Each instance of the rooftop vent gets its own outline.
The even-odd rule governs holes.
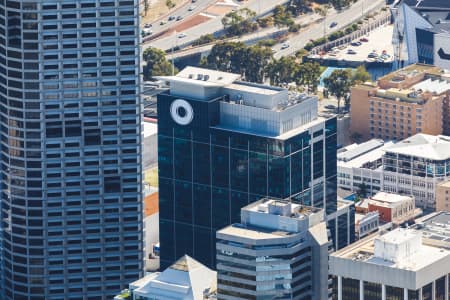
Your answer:
[[[204,75],[203,79],[204,81],[208,81],[210,77],[209,75]]]
[[[202,80],[203,78],[203,74],[197,74],[197,80]]]
[[[189,74],[188,77],[189,79],[193,79],[194,75],[195,74]]]

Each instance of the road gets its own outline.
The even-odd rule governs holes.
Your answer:
[[[257,44],[258,41],[270,38],[274,36],[277,33],[285,31],[287,29],[280,29],[276,27],[270,27],[258,31],[258,32],[245,35],[239,38],[231,39],[228,41],[240,41],[247,45],[252,45]],[[191,48],[187,48],[183,50],[172,53],[170,51],[167,55],[166,58],[170,60],[173,58],[188,56],[200,52],[205,52],[210,51],[214,44],[209,44],[203,46]],[[321,18],[318,14],[312,13],[307,15],[303,15],[294,22],[301,25],[301,26],[305,26]]]
[[[176,9],[168,15],[173,16],[175,19],[171,21],[168,21],[168,17],[160,18],[156,21],[152,23],[151,29],[154,35],[160,32],[168,29],[172,26],[176,24],[180,23],[180,21],[176,21],[177,16],[182,16],[183,20],[198,13],[217,1],[218,0],[198,0],[193,3],[192,4],[192,0],[189,0],[187,3]],[[188,11],[191,6],[194,8],[192,11]],[[160,25],[161,21],[165,21],[163,25]]]
[[[142,51],[149,47],[155,47],[164,50],[179,46],[182,47],[188,46],[202,35],[209,33],[219,34],[223,30],[223,26],[221,22],[221,17],[218,17],[183,31],[187,36],[183,38],[178,38],[175,33],[170,36],[151,41],[142,45]],[[274,0],[270,1],[264,0],[250,0],[241,7],[246,7],[254,11],[259,15],[264,15],[271,11],[275,6],[286,3],[289,0]],[[197,12],[199,12],[201,8],[197,8]]]
[[[362,14],[370,11],[385,3],[385,0],[359,0],[359,1],[351,5],[351,7],[345,10],[338,12],[333,10],[327,15],[326,19],[318,23],[312,24],[308,27],[304,29],[298,34],[290,38],[287,43],[291,46],[285,49],[281,49],[281,43],[273,47],[276,51],[274,55],[275,59],[280,57],[290,55],[301,49],[312,39],[314,40],[324,36],[324,22],[325,21],[325,26],[327,34],[342,29],[361,18]],[[333,22],[337,22],[337,26],[330,30],[330,24]]]

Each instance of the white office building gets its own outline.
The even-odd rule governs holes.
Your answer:
[[[241,223],[235,224],[222,229],[217,232],[217,247],[218,298],[225,300],[250,299],[308,299],[323,300],[329,298],[328,268],[328,252],[331,245],[326,227],[325,217],[323,209],[300,205],[285,201],[265,198],[241,209]]]
[[[400,142],[394,143],[374,139],[358,145],[354,144],[345,148],[338,153],[338,188],[358,193],[363,185],[367,196],[372,195],[379,191],[411,196],[415,198],[417,207],[428,209],[434,209],[436,205],[436,185],[445,180],[450,180],[450,137],[441,135],[417,134]]]
[[[338,188],[354,192],[359,192],[363,184],[366,191],[366,195],[372,195],[381,190],[382,186],[382,157],[386,148],[394,144],[392,141],[386,142],[379,139],[373,139],[360,144],[352,144],[339,150],[337,156]]]
[[[407,229],[399,228],[387,233],[377,233],[365,238],[334,253],[330,257],[330,272],[333,276],[333,292],[335,299],[342,300],[449,300],[450,246],[450,225],[450,213],[441,213],[425,217],[422,223],[416,227]]]
[[[417,134],[385,149],[385,153],[383,156],[383,172],[382,189],[387,192],[414,196],[416,200],[416,206],[423,208],[435,208],[436,204],[436,185],[442,181],[450,179],[450,137],[440,135],[436,136],[421,134]]]

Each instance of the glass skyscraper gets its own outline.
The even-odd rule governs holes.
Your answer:
[[[296,202],[323,208],[328,214],[336,211],[336,118],[325,119],[317,116],[317,99],[311,96],[292,94],[283,89],[240,81],[238,75],[196,68],[188,67],[177,75],[164,79],[170,82],[170,91],[158,96],[158,135],[161,267],[167,266],[186,253],[210,267],[215,267],[215,231],[240,220],[240,208],[264,197],[291,198]]]
[[[142,246],[141,141],[141,108],[139,98],[139,16],[138,1],[100,0],[0,0],[0,77],[1,173],[2,281],[0,285],[0,299],[112,299],[113,295],[141,276],[143,267]]]

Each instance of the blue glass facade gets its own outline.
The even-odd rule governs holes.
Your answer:
[[[0,285],[0,299],[48,300],[55,299],[110,299],[130,282],[142,276],[143,265],[141,138],[141,115],[139,73],[139,9],[137,0],[40,0],[34,1],[0,0],[0,116],[1,152],[0,167],[1,185],[2,281]]]
[[[180,256],[188,254],[209,267],[215,267],[215,231],[230,224],[239,222],[242,207],[263,197],[284,198],[290,197],[298,202],[323,208],[329,213],[336,211],[336,119],[332,118],[323,122],[312,131],[307,129],[286,139],[265,136],[220,128],[219,121],[220,98],[209,100],[183,99],[191,105],[194,113],[193,121],[188,125],[179,125],[171,118],[170,109],[171,103],[178,98],[169,94],[160,94],[158,98],[158,139],[159,173],[160,225],[161,268],[168,266]]]

